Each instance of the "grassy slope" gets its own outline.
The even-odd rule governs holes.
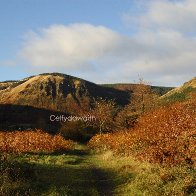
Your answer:
[[[196,93],[196,77],[193,78],[193,79],[185,83],[181,86],[173,89],[167,93],[162,96],[161,99],[163,102],[167,102],[172,103],[170,102],[184,101],[188,99],[194,94]]]

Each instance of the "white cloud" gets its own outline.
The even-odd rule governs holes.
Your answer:
[[[88,69],[89,64],[95,60],[98,60],[107,56],[108,59],[113,58],[117,55],[122,56],[126,55],[123,50],[120,49],[128,48],[129,51],[134,49],[132,43],[130,43],[135,41],[125,37],[105,27],[101,26],[95,26],[88,24],[74,24],[67,26],[59,25],[55,25],[48,27],[50,28],[42,29],[37,33],[32,33],[28,36],[26,36],[26,41],[23,49],[21,52],[21,56],[28,61],[34,66],[48,66],[65,67],[69,69],[76,68],[84,68],[86,65]]]
[[[145,1],[147,0],[142,0],[137,4],[141,6],[137,7],[139,14],[135,15],[135,14],[136,13],[132,14],[133,12],[124,13],[122,17],[125,23],[129,25],[133,25],[133,24],[141,28],[152,28],[150,29],[157,28],[164,28],[171,29],[183,32],[191,32],[196,30],[196,1],[194,0],[153,0]]]
[[[161,27],[170,28],[178,30],[185,32],[193,31],[196,30],[196,2],[195,0],[175,1],[174,2],[170,1],[161,1],[159,0],[151,4],[151,6],[149,10],[148,17],[144,17],[147,24],[149,20],[151,25],[152,24],[158,25]]]
[[[135,80],[139,74],[147,80],[151,81],[155,84],[162,85],[178,85],[194,76],[196,72],[196,37],[195,33],[196,27],[196,0],[173,1],[163,0],[151,0],[148,5],[145,5],[145,13],[143,8],[136,18],[129,13],[124,13],[123,18],[129,18],[130,25],[134,25],[137,29],[137,34],[133,36],[125,36],[111,29],[101,26],[95,26],[88,24],[74,24],[66,26],[62,25],[54,25],[44,29],[41,29],[37,32],[32,32],[26,36],[23,48],[20,52],[20,56],[28,62],[34,69],[46,72],[51,71],[58,71],[70,73],[97,82],[129,82]]]

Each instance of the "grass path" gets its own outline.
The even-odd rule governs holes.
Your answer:
[[[12,157],[16,161],[23,166],[27,164],[26,175],[27,173],[26,181],[16,182],[11,182],[11,186],[12,190],[9,195],[16,194],[17,191],[21,194],[32,195],[39,195],[64,196],[68,195],[73,196],[112,196],[112,173],[100,167],[98,163],[95,155],[91,154],[85,146],[78,145],[76,149],[72,151],[67,152],[64,154],[38,154],[28,154]]]
[[[191,196],[195,195],[195,170],[188,167],[186,165],[167,168],[145,162],[139,162],[130,157],[115,157],[109,152],[102,154],[91,154],[86,146],[78,145],[77,148],[72,151],[56,154],[33,154],[9,155],[5,164],[7,169],[2,170],[2,164],[0,169],[1,173],[0,178],[0,196],[73,196],[142,196],[144,195],[149,196],[178,195]]]

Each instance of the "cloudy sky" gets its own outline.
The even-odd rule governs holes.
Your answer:
[[[0,0],[0,81],[12,79],[20,79],[35,74],[47,72],[60,72],[83,78],[98,83],[128,83],[136,81],[139,76],[154,85],[178,86],[196,75],[196,0],[85,0]]]

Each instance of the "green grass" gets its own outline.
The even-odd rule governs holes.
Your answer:
[[[172,103],[170,102],[176,102],[180,101],[178,102],[184,101],[190,98],[190,93],[194,93],[196,92],[196,88],[190,87],[185,88],[183,91],[179,92],[176,92],[169,96],[164,98],[164,101]]]
[[[65,154],[34,154],[8,155],[6,166],[4,162],[4,168],[11,168],[7,170],[5,169],[3,174],[0,179],[0,195],[47,195],[51,195],[89,196],[93,196],[104,195],[106,191],[109,191],[108,187],[104,187],[104,183],[100,184],[99,176],[104,179],[104,175],[103,171],[95,166],[94,162],[91,161],[91,156],[86,149],[81,149],[80,148],[70,151]]]
[[[108,196],[112,195],[123,196],[156,196],[173,195],[184,196],[188,195],[192,196],[196,194],[195,185],[196,179],[196,175],[195,171],[187,166],[181,166],[169,168],[163,167],[145,162],[140,162],[135,160],[131,157],[117,157],[113,156],[112,152],[107,152],[103,154],[93,154],[84,146],[78,146],[75,150],[59,154],[34,154],[8,155],[7,161],[1,162],[1,170],[2,174],[0,178],[0,195],[5,195],[13,196],[17,195],[56,196],[93,196],[104,195]]]
[[[116,175],[113,179],[113,183],[115,183],[114,195],[121,196],[164,196],[168,195],[168,196],[172,195],[185,196],[192,195],[192,196],[196,194],[196,171],[192,168],[187,167],[189,166],[178,166],[169,168],[165,167],[161,167],[160,165],[151,164],[146,162],[141,162],[136,160],[132,157],[114,157],[111,152],[108,152],[103,155],[97,155],[96,159],[98,164],[101,168],[105,168],[107,170],[112,170]]]

